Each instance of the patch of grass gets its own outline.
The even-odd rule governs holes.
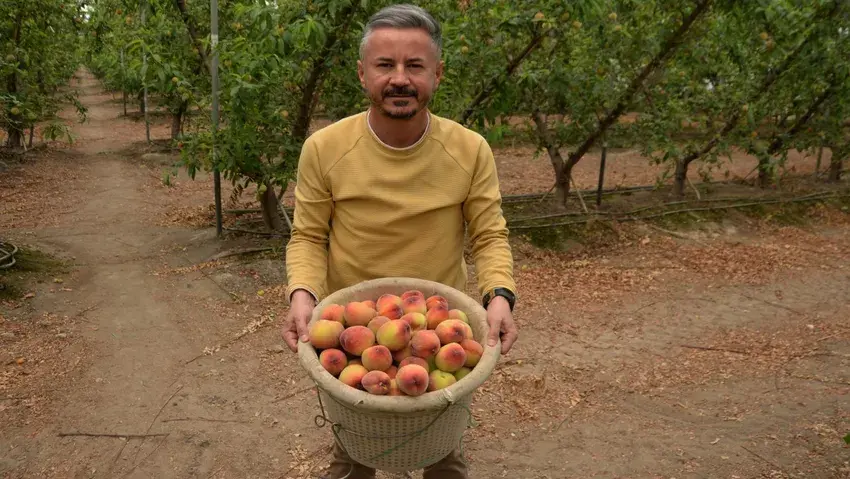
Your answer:
[[[71,265],[67,262],[35,249],[19,246],[19,250],[15,256],[16,263],[12,268],[0,270],[0,299],[13,299],[20,298],[31,283],[39,280],[44,276],[54,275],[58,273],[68,273]]]

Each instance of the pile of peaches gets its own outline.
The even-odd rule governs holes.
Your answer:
[[[450,309],[447,299],[436,294],[427,298],[419,290],[410,290],[401,295],[383,294],[375,300],[353,301],[343,304],[330,304],[323,308],[319,319],[312,324],[309,330],[309,341],[319,354],[319,360],[323,368],[346,385],[377,395],[404,396],[416,396],[448,387],[469,374],[478,363],[483,353],[483,346],[475,340],[465,312],[459,309]]]

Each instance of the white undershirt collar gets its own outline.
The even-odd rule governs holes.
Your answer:
[[[382,141],[371,127],[370,118],[371,112],[370,108],[367,112],[367,125],[370,132],[375,140],[385,147],[391,150],[398,151],[406,151],[414,148],[420,144],[424,140],[427,135],[429,131],[430,125],[430,112],[427,116],[426,123],[426,128],[420,138],[413,144],[407,147],[394,147],[387,144]]]

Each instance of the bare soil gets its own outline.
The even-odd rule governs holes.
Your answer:
[[[90,122],[72,126],[80,141],[71,147],[42,149],[0,174],[0,221],[3,237],[26,249],[57,258],[32,271],[6,273],[3,279],[18,288],[0,300],[0,477],[317,477],[329,458],[330,430],[316,427],[312,419],[319,412],[312,385],[293,354],[284,348],[278,331],[286,313],[282,239],[230,234],[219,240],[210,224],[211,182],[203,175],[191,182],[182,173],[171,186],[162,185],[162,171],[174,158],[144,143],[144,124],[121,116],[121,106],[86,73],[73,84],[90,110]],[[464,449],[474,478],[850,478],[850,447],[841,440],[850,430],[850,218],[846,212],[813,208],[804,225],[719,223],[675,236],[643,225],[618,226],[616,243],[557,251],[538,249],[517,235],[514,242],[520,298],[515,314],[521,338],[477,395],[472,409],[477,425],[465,436]],[[506,192],[546,190],[548,180],[532,185],[534,163],[527,154],[497,150]],[[269,252],[211,260],[217,253],[258,246],[276,248]],[[155,119],[153,138],[168,138],[168,121]],[[636,159],[630,171],[642,168]]]

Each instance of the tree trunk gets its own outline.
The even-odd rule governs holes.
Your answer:
[[[669,58],[683,41],[687,33],[701,15],[707,11],[713,2],[712,0],[703,0],[698,2],[688,17],[684,19],[680,27],[666,39],[658,53],[646,65],[631,82],[627,88],[620,97],[615,107],[600,120],[596,130],[592,132],[568,158],[570,169],[578,162],[604,133],[613,125],[629,106],[638,92],[642,89],[647,78],[655,71],[663,67]]]
[[[260,203],[262,212],[262,216],[266,227],[273,231],[285,231],[286,229],[284,221],[279,213],[278,206],[278,200],[273,185],[266,185],[266,189],[260,198]]]
[[[8,138],[7,145],[12,148],[23,147],[24,143],[23,132],[20,126],[23,118],[20,114],[15,115],[10,112],[9,117],[9,125],[7,129]],[[23,15],[23,4],[21,4],[17,15],[12,37],[13,42],[16,47],[20,44]],[[10,96],[14,98],[17,92],[17,77],[16,70],[13,68],[6,78],[6,91]]]
[[[172,139],[177,139],[182,131],[182,120],[188,106],[187,102],[183,101],[180,104],[176,112],[172,115],[171,136]]]
[[[676,163],[676,167],[674,175],[674,193],[676,197],[681,198],[685,197],[685,190],[687,178],[687,174],[689,163],[685,158],[680,158]]]
[[[143,90],[140,90],[137,96],[137,98],[139,102],[139,112],[143,114],[144,112],[145,114],[145,102]]]
[[[547,151],[554,171],[557,198],[562,205],[566,206],[568,196],[570,189],[570,176],[572,167],[574,163],[570,164],[564,160],[560,153],[559,149],[552,138],[546,122],[546,117],[538,110],[533,113],[532,117],[537,129],[538,135]]]
[[[840,149],[836,148],[832,150],[832,156],[830,160],[828,181],[833,182],[838,182],[841,180],[841,176],[844,158],[850,150],[850,145]]]
[[[770,178],[769,167],[770,169],[769,157],[767,158],[759,158],[758,163],[758,186],[761,188],[766,188],[770,183]]]
[[[35,124],[31,125],[29,137],[28,147],[31,148],[33,147],[34,134]]]

